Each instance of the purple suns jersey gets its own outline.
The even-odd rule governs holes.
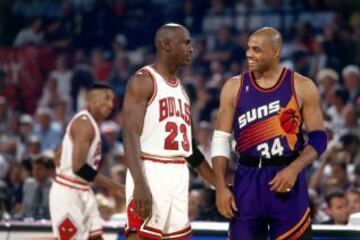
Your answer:
[[[295,151],[303,149],[302,126],[302,119],[293,84],[293,78],[294,72],[288,69],[284,68],[276,84],[271,88],[266,89],[261,87],[255,82],[254,77],[250,71],[242,73],[242,82],[237,96],[234,120],[234,137],[236,141],[236,151],[242,155],[258,158],[268,158],[282,156],[289,156]]]

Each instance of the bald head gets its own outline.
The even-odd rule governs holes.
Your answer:
[[[175,34],[178,30],[182,30],[187,31],[186,28],[179,24],[173,23],[169,23],[160,27],[157,31],[155,37],[155,45],[158,51],[161,47],[161,43],[164,42],[169,42],[173,41],[176,37],[176,34]]]
[[[279,31],[272,27],[265,27],[255,31],[252,35],[251,33],[251,37],[254,36],[260,36],[265,38],[266,39],[270,40],[271,45],[275,48],[273,49],[280,49],[282,46],[282,37]]]

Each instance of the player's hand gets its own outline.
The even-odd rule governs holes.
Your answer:
[[[141,217],[139,218],[145,219],[151,216],[152,210],[152,196],[149,188],[147,184],[143,184],[139,186],[136,186],[134,189],[133,197],[135,208],[136,213]]]
[[[283,193],[290,192],[293,187],[295,184],[298,174],[294,169],[289,166],[283,169],[277,173],[273,179],[269,182],[271,192],[272,191]]]
[[[235,199],[231,191],[227,187],[223,187],[225,188],[216,189],[216,205],[219,212],[225,217],[229,219],[233,218],[236,211],[238,210],[236,204]]]

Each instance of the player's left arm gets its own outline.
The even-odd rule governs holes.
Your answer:
[[[206,160],[204,156],[197,146],[195,138],[192,138],[192,146],[193,152],[190,156],[185,158],[191,167],[195,168],[200,175],[208,182],[212,185],[215,186],[215,177],[214,173],[212,169]],[[192,131],[193,133],[193,129],[192,127]]]
[[[316,86],[311,80],[300,75],[296,74],[295,76],[295,91],[302,110],[302,115],[309,139],[306,145],[298,158],[276,175],[269,184],[270,184],[272,191],[281,192],[287,192],[287,189],[292,189],[296,181],[298,174],[309,165],[326,150],[327,140],[326,134],[324,128],[324,122],[320,102],[320,98]]]

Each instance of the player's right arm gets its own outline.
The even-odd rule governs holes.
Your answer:
[[[226,171],[228,167],[230,149],[230,136],[232,132],[233,120],[235,109],[235,103],[238,91],[241,81],[241,77],[235,77],[228,80],[225,84],[221,92],[220,101],[220,107],[218,112],[214,136],[212,142],[212,160],[216,181],[216,204],[219,211],[222,215],[228,218],[232,218],[234,215],[234,211],[237,211],[237,209],[234,197],[227,185],[226,180]]]
[[[147,103],[153,93],[153,86],[149,74],[141,70],[130,79],[126,88],[123,106],[124,125],[123,132],[123,137],[126,162],[131,173],[134,183],[134,187],[133,198],[136,212],[144,219],[151,215],[152,203],[152,197],[144,171],[143,163],[141,159],[140,137],[142,132],[143,124]]]

